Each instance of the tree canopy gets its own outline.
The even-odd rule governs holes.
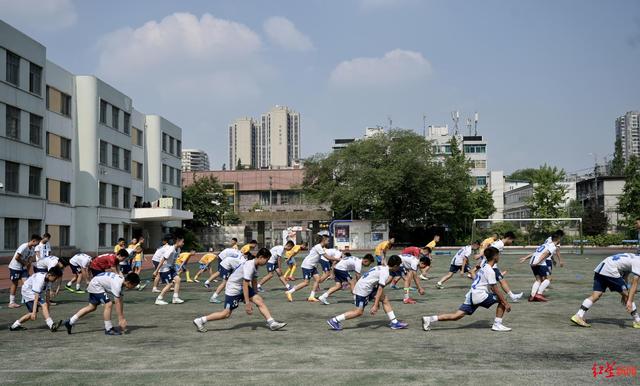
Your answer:
[[[233,208],[229,205],[221,186],[215,177],[204,177],[195,180],[193,184],[183,188],[182,196],[184,209],[193,212],[193,220],[186,222],[185,226],[190,229],[205,228],[224,225],[233,217],[234,218]]]
[[[631,156],[628,162],[624,172],[626,179],[622,194],[620,197],[618,205],[619,212],[625,216],[624,224],[631,227],[636,218],[640,218],[640,159],[635,156]]]
[[[532,182],[538,171],[538,169],[534,168],[525,168],[523,169],[519,169],[511,173],[507,178],[507,179],[514,180]]]
[[[560,183],[565,179],[565,174],[564,170],[549,166],[545,164],[535,171],[531,181],[534,186],[534,192],[528,201],[531,211],[532,217],[537,218],[552,218],[559,217],[563,214],[563,210],[567,188]]]

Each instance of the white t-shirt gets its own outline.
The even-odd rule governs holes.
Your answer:
[[[402,262],[402,266],[407,270],[417,271],[418,269],[419,259],[416,257],[410,254],[400,254],[399,257],[400,257]]]
[[[87,268],[92,260],[91,256],[88,255],[83,253],[81,253],[74,255],[70,260],[70,264],[83,268]]]
[[[40,259],[36,262],[36,266],[37,268],[43,270],[41,269],[47,270],[47,271],[53,267],[57,266],[59,261],[59,258],[55,256],[47,256],[49,257],[44,257]]]
[[[251,281],[258,276],[257,272],[257,268],[255,264],[255,259],[241,261],[241,263],[230,276],[227,282],[225,290],[225,295],[232,296],[236,296],[242,293],[243,285],[243,281],[246,280]]]
[[[457,252],[452,259],[450,265],[462,266],[463,263],[465,258],[468,260],[472,253],[472,247],[471,245],[467,245],[459,250]]]
[[[377,266],[372,268],[361,277],[357,282],[354,288],[353,293],[356,295],[364,297],[369,296],[378,285],[384,287],[389,277],[389,270],[388,266]]]
[[[180,249],[176,250],[175,246],[170,246],[166,245],[161,255],[161,259],[163,258],[165,259],[163,265],[160,267],[159,272],[167,272],[171,270],[171,269],[175,269],[175,261],[178,256],[180,252],[179,250]]]
[[[14,256],[9,264],[9,268],[15,270],[21,270],[25,268],[31,260],[34,255],[34,250],[28,246],[28,243],[22,243],[18,248],[14,254]],[[18,260],[18,255],[20,255],[20,260]]]
[[[227,248],[223,250],[218,254],[219,261],[220,263],[226,259],[227,257],[231,257],[238,258],[244,255],[237,249],[233,248]]]
[[[47,285],[46,278],[46,274],[42,272],[38,272],[30,276],[24,283],[21,289],[21,293],[22,297],[25,302],[32,301],[35,299],[35,294],[38,294],[39,296],[43,296],[42,292],[46,289]]]
[[[493,267],[489,264],[485,264],[476,272],[476,277],[473,282],[470,289],[466,295],[465,300],[465,304],[478,304],[487,299],[492,292],[489,286],[497,284],[496,277],[494,269],[495,265]]]
[[[271,251],[271,256],[268,261],[268,263],[272,264],[276,264],[276,263],[280,257],[281,258],[284,254],[284,246],[280,245],[281,246],[276,246],[272,248],[271,247],[270,253]]]
[[[229,271],[233,271],[246,260],[246,259],[243,254],[239,254],[236,256],[230,256],[220,262],[220,266],[224,268]]]
[[[334,267],[334,269],[348,272],[352,272],[354,271],[359,274],[361,273],[362,265],[362,259],[357,257],[351,256],[344,256]]]
[[[624,253],[607,257],[593,270],[602,275],[614,278],[620,278],[628,273],[632,273],[637,276],[640,276],[640,255],[629,253]]]
[[[167,247],[169,247],[169,244],[165,244],[157,249],[154,254],[151,261],[160,262],[162,257],[164,253],[164,249]]]
[[[536,265],[540,266],[542,265],[546,265],[547,258],[541,260],[540,257],[547,252],[549,253],[548,257],[552,256],[556,250],[556,245],[553,243],[545,243],[547,244],[540,245],[533,254],[529,261],[530,265],[534,265],[535,262],[540,259],[537,263]]]
[[[503,241],[502,240],[498,240],[494,242],[489,246],[496,248],[500,253],[503,253],[504,252],[504,248],[505,246]],[[486,259],[483,255],[480,262],[481,267],[482,266],[486,263]],[[494,263],[494,268],[498,268],[496,263],[495,265]]]
[[[336,258],[341,258],[343,254],[342,253],[340,250],[333,248],[329,248],[331,249],[325,249],[324,252],[324,256],[321,257],[321,260],[323,260],[327,262],[329,262],[329,258],[328,260],[325,256],[328,256]]]
[[[545,240],[545,244],[548,244],[553,243],[552,238],[553,237],[549,237]],[[553,261],[552,257],[553,253],[552,254],[547,257],[546,260],[548,260]],[[560,246],[558,244],[556,247],[556,251],[554,253],[556,253]]]
[[[48,242],[44,244],[40,243],[35,247],[34,251],[37,259],[45,258],[49,256],[50,256],[51,252],[50,242]]]
[[[124,281],[124,278],[112,272],[103,272],[93,278],[90,282],[87,288],[87,292],[94,294],[108,293],[112,295],[118,299],[121,295],[122,289]]]
[[[127,259],[125,259],[118,264],[121,266],[125,266],[129,265],[131,260],[135,255],[135,248],[125,248],[129,256]]]
[[[321,257],[324,253],[324,249],[321,244],[317,244],[311,249],[309,253],[304,259],[300,267],[307,269],[311,269],[317,265]]]

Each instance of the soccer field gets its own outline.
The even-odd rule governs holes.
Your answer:
[[[605,254],[572,255],[567,250],[563,256],[567,263],[564,268],[555,267],[548,303],[530,303],[526,301],[533,279],[528,265],[516,262],[523,252],[504,254],[500,263],[514,292],[525,292],[524,301],[515,304],[503,322],[514,331],[499,334],[490,330],[495,310],[479,309],[475,314],[460,321],[435,324],[428,333],[421,328],[421,315],[455,311],[462,301],[471,281],[456,274],[441,291],[435,288],[435,282],[449,267],[450,256],[435,256],[431,280],[422,282],[428,292],[424,296],[414,295],[418,304],[402,305],[402,291],[386,289],[398,318],[409,323],[409,329],[393,331],[387,327],[388,321],[382,309],[374,317],[369,314],[370,304],[362,318],[345,322],[343,331],[331,331],[324,320],[352,308],[352,295],[340,290],[328,306],[306,302],[308,288],[294,294],[295,303],[288,303],[275,277],[268,283],[263,297],[275,318],[290,323],[282,331],[269,331],[255,307],[253,316],[246,315],[242,304],[228,320],[207,323],[208,333],[198,333],[191,322],[193,318],[222,308],[221,304],[208,304],[210,291],[195,283],[184,284],[180,294],[186,303],[178,305],[156,306],[149,286],[144,292],[128,291],[125,296],[125,312],[131,332],[123,336],[104,336],[101,308],[79,321],[71,336],[62,328],[56,333],[49,332],[41,318],[26,324],[27,331],[9,332],[8,326],[26,311],[25,306],[17,309],[0,308],[1,346],[0,383],[93,384],[198,383],[277,384],[516,384],[536,384],[637,383],[638,377],[593,378],[593,363],[616,362],[616,366],[638,366],[640,331],[632,328],[631,318],[620,303],[618,294],[607,293],[586,315],[593,328],[579,328],[568,321],[591,291],[593,269]],[[60,304],[51,308],[54,320],[65,319],[87,303],[88,296],[65,292],[58,299]],[[6,289],[2,294],[3,303],[7,296]],[[259,274],[267,273],[262,266]]]

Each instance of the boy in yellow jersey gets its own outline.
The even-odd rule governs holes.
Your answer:
[[[427,262],[424,268],[420,268],[421,273],[420,275],[420,279],[424,280],[428,280],[430,279],[426,276],[431,267],[431,255],[435,250],[437,244],[440,240],[440,236],[439,235],[435,235],[432,241],[427,244],[424,248],[424,250],[428,248],[429,252],[428,259],[424,261],[426,261]]]
[[[202,257],[199,261],[199,269],[197,273],[193,276],[193,281],[199,283],[198,277],[207,270],[211,276],[213,273],[213,269],[212,271],[211,264],[219,257],[212,252],[209,252],[202,256]]]
[[[186,273],[187,282],[194,282],[190,277],[190,273],[187,268],[187,265],[190,259],[196,254],[196,250],[190,250],[192,251],[180,253],[178,257],[175,262],[175,267],[176,275],[179,276],[182,272]]]
[[[139,275],[141,270],[142,264],[144,257],[143,249],[142,246],[144,242],[144,237],[140,236],[137,241],[137,242],[133,247],[136,253],[133,259],[133,272]],[[131,244],[128,248],[132,248]],[[135,240],[134,238],[132,241]]]
[[[250,242],[246,244],[241,248],[240,247],[240,252],[244,255],[246,255],[253,251],[253,249],[255,249],[257,245],[257,241],[255,240],[251,240]]]
[[[126,240],[123,238],[119,238],[117,243],[114,247],[114,252],[116,255],[119,251],[121,249],[126,247]]]
[[[284,281],[292,281],[296,280],[294,275],[297,267],[295,256],[302,250],[307,250],[307,243],[305,242],[300,245],[295,245],[290,251],[285,251],[286,263],[288,268],[283,275]]]
[[[395,241],[394,237],[391,237],[389,240],[383,241],[378,244],[375,248],[374,253],[377,263],[377,265],[386,265],[386,253],[393,245]]]

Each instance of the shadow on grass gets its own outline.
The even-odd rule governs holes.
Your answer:
[[[441,327],[445,324],[439,322],[433,329],[433,331],[457,330],[464,329],[490,329],[492,325],[492,321],[488,320],[479,320],[463,326],[458,326],[452,325],[449,327]]]
[[[591,324],[603,324],[616,325],[620,328],[625,328],[625,322],[629,320],[618,318],[595,318],[588,321]]]
[[[216,331],[228,331],[237,330],[249,327],[253,330],[262,329],[270,330],[268,326],[263,322],[246,322],[248,323],[244,323],[238,324],[228,328],[224,328],[208,329],[209,332]],[[285,331],[287,330],[281,329],[281,331]]]

